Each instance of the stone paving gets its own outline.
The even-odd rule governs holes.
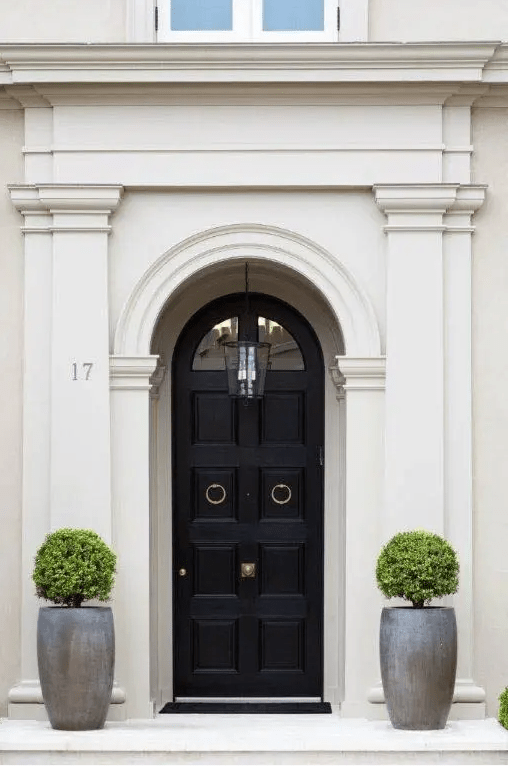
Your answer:
[[[445,730],[430,732],[411,732],[395,731],[386,721],[369,721],[361,719],[342,719],[336,713],[325,715],[167,715],[148,720],[107,723],[105,729],[92,732],[64,732],[52,730],[47,722],[2,720],[0,724],[0,764],[108,764],[149,764],[405,764],[480,764],[508,764],[508,733],[493,719],[465,721],[450,721]]]

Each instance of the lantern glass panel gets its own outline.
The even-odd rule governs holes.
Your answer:
[[[224,343],[225,358],[228,376],[229,395],[249,399],[260,398],[263,394],[267,368],[269,359],[270,349],[270,343],[257,343],[245,341]]]

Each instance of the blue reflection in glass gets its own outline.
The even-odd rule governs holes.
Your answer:
[[[171,6],[171,30],[176,31],[215,31],[232,30],[233,19],[232,6],[233,0],[170,0]]]
[[[324,31],[324,0],[263,0],[263,31]]]

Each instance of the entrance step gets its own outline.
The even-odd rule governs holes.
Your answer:
[[[431,732],[395,731],[388,722],[340,718],[336,712],[330,715],[212,715],[194,714],[164,715],[152,720],[145,720],[107,723],[105,729],[93,732],[64,732],[52,730],[47,722],[2,720],[0,724],[0,764],[224,764],[457,764],[508,764],[508,733],[494,719],[461,721],[451,721],[444,730]]]

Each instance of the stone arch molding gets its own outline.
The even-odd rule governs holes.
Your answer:
[[[265,260],[288,267],[301,275],[320,291],[329,304],[341,327],[348,357],[378,357],[381,352],[380,333],[374,310],[369,299],[343,264],[329,252],[307,238],[288,230],[262,225],[236,224],[209,229],[184,240],[166,252],[147,270],[132,292],[121,313],[114,339],[114,355],[128,357],[148,356],[155,325],[168,299],[180,286],[199,272],[219,262],[250,259]]]

